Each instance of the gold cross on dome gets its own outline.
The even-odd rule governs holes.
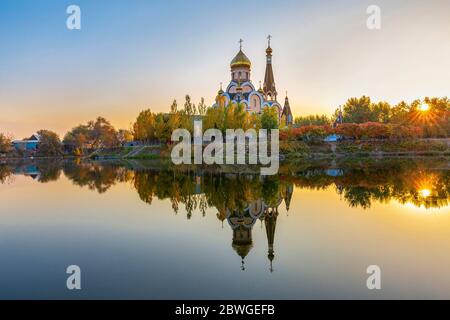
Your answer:
[[[269,34],[267,38],[268,40],[268,45],[270,48],[270,43],[272,36],[270,35]]]
[[[242,49],[242,45],[243,41],[241,38],[239,41],[240,47],[240,51]]]

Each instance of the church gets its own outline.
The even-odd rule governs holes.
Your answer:
[[[240,103],[244,105],[247,112],[260,114],[265,107],[275,107],[278,113],[278,118],[280,125],[290,126],[294,122],[287,95],[286,96],[283,108],[277,100],[277,93],[272,65],[272,55],[273,51],[270,45],[271,36],[268,36],[268,46],[266,50],[266,66],[264,82],[262,88],[260,81],[260,86],[257,91],[251,81],[251,61],[242,50],[242,40],[239,41],[240,45],[240,50],[232,60],[230,64],[231,72],[231,80],[225,91],[222,90],[222,85],[218,92],[214,106],[226,106],[230,103],[235,104]]]

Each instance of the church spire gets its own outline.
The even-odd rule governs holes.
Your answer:
[[[268,41],[268,46],[266,50],[266,67],[264,83],[263,89],[267,100],[276,100],[277,93],[276,91],[274,77],[272,67],[272,48],[270,47],[270,43],[272,36],[270,35],[267,37]]]
[[[284,107],[282,113],[282,118],[283,118],[285,122],[284,124],[287,126],[291,126],[293,123],[293,118],[290,106],[289,101],[287,94],[287,90],[286,92],[286,95]]]
[[[273,248],[275,232],[276,224],[278,213],[277,209],[272,208],[271,209],[267,209],[266,215],[264,220],[266,229],[266,233],[268,242],[268,256],[267,256],[270,262],[270,266],[269,268],[270,272],[273,272],[273,268],[272,263],[274,259],[275,255],[274,254],[274,248]]]

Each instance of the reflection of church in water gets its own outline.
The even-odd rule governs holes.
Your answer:
[[[275,256],[274,247],[275,233],[277,220],[279,213],[278,208],[284,200],[286,207],[288,213],[293,191],[293,184],[288,184],[279,192],[278,197],[275,203],[267,204],[261,199],[250,202],[244,210],[232,210],[226,209],[226,212],[216,214],[222,221],[226,219],[233,232],[232,247],[241,258],[241,269],[245,271],[245,258],[249,253],[253,247],[252,230],[257,220],[261,220],[265,227],[268,245],[268,253],[267,257],[270,265],[269,270],[273,273],[273,261]]]

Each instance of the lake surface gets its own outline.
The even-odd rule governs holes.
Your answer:
[[[0,165],[0,253],[0,298],[53,299],[108,298],[182,299],[282,299],[327,298],[450,298],[450,161],[446,159],[407,160],[352,161],[345,163],[295,163],[282,166],[279,175],[264,178],[257,175],[224,173],[219,170],[161,170],[145,163],[130,162],[116,163],[88,163],[67,161],[27,162]],[[67,290],[66,285],[66,267],[77,264],[81,269],[81,290]],[[368,265],[378,265],[381,269],[381,290],[367,290]]]

